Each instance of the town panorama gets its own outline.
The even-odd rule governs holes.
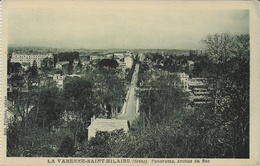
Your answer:
[[[202,40],[206,50],[155,49],[64,49],[41,47],[8,47],[7,96],[7,103],[8,109],[6,113],[8,126],[7,133],[7,157],[99,157],[154,158],[249,158],[249,35],[233,35],[224,33],[218,34],[210,34]]]

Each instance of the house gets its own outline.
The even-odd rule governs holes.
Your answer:
[[[163,75],[173,79],[178,78],[178,80],[174,82],[174,86],[182,89],[186,91],[190,91],[189,88],[189,75],[184,72],[172,72],[172,73],[164,71],[161,71],[159,75],[157,73],[157,76],[155,75],[150,76],[150,78],[158,79],[160,75]]]
[[[210,103],[212,100],[210,93],[207,86],[207,79],[205,78],[191,78],[189,82],[189,86],[192,91],[190,98],[193,103],[197,105],[197,104],[201,104]]]
[[[90,137],[95,137],[96,132],[99,131],[104,131],[110,132],[116,130],[122,129],[126,132],[130,131],[129,130],[129,122],[127,120],[117,119],[102,119],[98,118],[94,120],[93,121],[91,124],[88,128],[88,139],[92,138]]]
[[[5,113],[5,124],[8,124],[14,121],[15,119],[15,115],[16,117],[15,113],[8,109],[7,109]]]
[[[23,70],[25,70],[25,71],[29,69],[30,63],[28,62],[22,62],[21,65]]]
[[[190,60],[188,60],[187,63],[188,63],[188,67],[189,71],[192,71],[194,67],[194,62]]]
[[[13,92],[13,87],[9,84],[7,84],[7,92]]]
[[[20,116],[17,116],[17,113],[15,113],[14,102],[12,102],[8,100],[6,100],[5,103],[6,109],[4,115],[4,122],[5,124],[12,123],[14,121],[20,121],[22,120]]]
[[[178,75],[179,77],[181,82],[181,86],[184,90],[188,91],[189,89],[189,75],[183,72],[184,73],[179,73]]]
[[[124,54],[122,53],[114,53],[114,58],[117,59],[117,58],[120,59],[124,58]]]
[[[104,56],[107,56],[105,57],[110,59],[113,58],[113,54],[108,54]]]
[[[90,55],[90,61],[100,60],[104,58],[104,56],[100,55]]]
[[[56,69],[61,69],[62,70],[67,69],[69,62],[70,61],[61,61],[63,62],[58,62],[56,65]]]
[[[124,59],[125,66],[127,69],[131,69],[133,65],[133,61],[132,57],[126,56]]]
[[[11,62],[14,63],[18,62],[19,63],[23,65],[27,65],[32,66],[34,61],[36,62],[38,68],[39,67],[40,67],[43,60],[43,59],[48,58],[53,58],[53,55],[50,53],[45,54],[29,53],[31,54],[25,53],[19,53],[13,52],[12,55]]]
[[[63,76],[59,74],[54,74],[53,76],[53,80],[56,84],[58,88],[63,89],[63,86],[64,76]]]
[[[14,107],[12,102],[8,100],[6,100],[5,104],[7,108],[6,107],[5,114],[5,124],[11,123],[15,118],[16,115],[15,114],[13,110],[14,110]]]
[[[78,65],[79,61],[80,60],[74,60],[73,62],[73,66],[74,66]]]
[[[205,78],[193,78],[189,80],[189,86],[192,87],[198,87],[205,86],[207,83],[207,79]]]
[[[140,54],[139,57],[139,61],[143,62],[145,59],[145,54]]]

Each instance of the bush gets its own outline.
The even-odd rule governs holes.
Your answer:
[[[75,153],[74,142],[72,138],[68,135],[65,137],[64,138],[58,151],[59,155],[62,157],[72,157]]]

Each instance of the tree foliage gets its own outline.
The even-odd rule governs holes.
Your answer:
[[[77,124],[74,128],[74,136],[75,146],[76,146],[79,140],[79,136],[81,132],[83,132],[85,128],[89,125],[89,121],[91,118],[95,113],[93,107],[94,109],[93,95],[93,91],[92,87],[93,87],[92,83],[87,80],[84,78],[80,78],[76,77],[76,78],[71,79],[65,83],[64,90],[64,96],[67,102],[65,104],[65,108],[68,113],[72,115],[71,120],[75,122]]]
[[[62,97],[62,92],[55,86],[51,87],[49,86],[45,86],[40,88],[35,99],[35,103],[36,107],[30,112],[30,116],[32,120],[40,126],[43,127],[48,127],[50,128],[54,126],[58,126],[61,122],[60,118],[61,119],[64,108],[64,100]]]
[[[62,142],[60,146],[58,151],[59,155],[59,156],[64,157],[72,157],[75,153],[74,143],[72,138],[68,135],[65,137],[64,137]]]
[[[21,64],[16,62],[17,63],[11,63],[11,61],[12,60],[8,59],[7,67],[8,71],[8,74],[14,73],[18,73],[22,71],[22,65]]]
[[[111,108],[111,110],[110,114],[117,114],[116,113],[116,108],[121,105],[120,104],[122,99],[125,95],[125,85],[123,79],[118,76],[120,72],[116,69],[101,68],[99,69],[95,69],[90,71],[86,71],[85,75],[84,77],[88,80],[94,84],[93,86],[95,102],[97,105],[104,104]],[[111,117],[110,115],[108,116]]]
[[[88,141],[86,145],[81,148],[83,149],[79,152],[78,156],[83,157],[114,157],[113,150],[117,146],[126,138],[126,134],[122,129],[120,130],[115,130],[111,132],[109,132],[97,131],[95,137],[93,137]]]
[[[14,123],[9,125],[7,131],[7,156],[10,157],[56,157],[59,155],[57,151],[61,144],[64,136],[68,134],[68,132],[61,131],[54,133],[45,128],[39,127],[36,125],[25,126],[21,125],[18,121],[18,123]]]
[[[67,109],[73,111],[79,121],[85,122],[90,118],[93,113],[91,109],[93,106],[92,98],[93,94],[92,89],[92,83],[83,78],[80,78],[76,77],[65,83],[64,88],[64,96],[67,100]]]
[[[48,57],[47,57],[44,59],[43,60],[41,63],[41,70],[44,72],[49,72],[53,69],[54,65],[53,59]]]
[[[74,61],[75,59],[79,59],[79,52],[73,51],[75,52],[63,52],[56,54],[54,54],[54,64],[56,65],[57,62],[66,61]]]
[[[119,64],[118,63],[115,59],[103,59],[98,62],[99,67],[104,67],[113,68],[117,68]]]
[[[245,158],[249,157],[249,52],[249,35],[232,36],[227,34],[216,34],[213,36],[209,36],[204,40],[210,52],[209,56],[213,58],[212,69],[207,71],[209,72],[208,77],[214,100],[213,105],[209,110],[214,116],[208,119],[215,122],[215,126],[210,130],[208,135],[214,135],[214,137],[207,137],[207,144],[212,143],[216,150],[222,149],[222,151],[218,151],[211,152],[211,155],[216,155],[222,157],[232,157]],[[218,120],[211,119],[218,117]]]

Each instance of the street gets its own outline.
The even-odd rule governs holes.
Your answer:
[[[137,88],[137,84],[139,68],[139,64],[136,64],[134,72],[132,78],[131,82],[124,106],[122,110],[122,114],[117,117],[119,119],[123,119],[128,120],[132,125],[133,120],[135,120],[139,115],[138,111],[139,105],[138,100],[135,95],[135,92]]]

